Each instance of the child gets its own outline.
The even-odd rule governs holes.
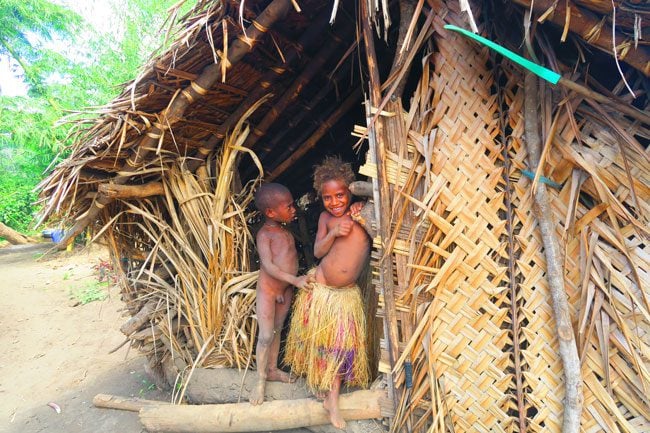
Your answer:
[[[290,375],[277,368],[280,340],[280,331],[287,316],[293,293],[293,286],[304,289],[310,279],[308,276],[296,277],[298,269],[298,258],[293,235],[282,226],[295,218],[296,211],[291,194],[287,188],[277,183],[268,183],[260,186],[255,195],[255,205],[264,216],[265,221],[256,238],[260,264],[259,276],[256,289],[256,311],[259,329],[256,351],[258,381],[250,397],[251,405],[263,404],[266,381],[292,382]]]
[[[307,375],[307,383],[317,394],[327,392],[323,405],[329,413],[331,423],[342,430],[346,424],[340,413],[338,405],[341,384],[343,380],[350,385],[366,386],[368,379],[368,362],[365,348],[366,338],[365,319],[360,291],[356,281],[366,263],[370,248],[370,240],[364,229],[350,217],[359,213],[361,205],[350,208],[351,193],[348,187],[354,179],[354,174],[350,165],[335,157],[328,157],[314,171],[314,186],[322,199],[325,210],[320,215],[313,255],[322,259],[316,270],[310,271],[316,281],[310,285],[312,290],[300,292],[296,300],[288,338],[286,359],[296,373]]]

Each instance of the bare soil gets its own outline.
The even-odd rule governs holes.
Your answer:
[[[128,318],[122,315],[124,304],[120,301],[119,289],[111,284],[99,283],[100,272],[97,268],[102,260],[108,261],[108,252],[97,245],[70,252],[54,252],[50,243],[0,247],[0,433],[15,433],[59,432],[72,433],[145,433],[137,413],[95,408],[92,403],[93,396],[100,393],[170,402],[170,395],[157,389],[144,370],[145,358],[135,350],[129,350],[128,344],[112,353],[125,339],[118,329]],[[106,299],[81,304],[73,294],[87,288],[100,289],[106,293]],[[283,433],[309,433],[307,429],[291,429]]]
[[[124,341],[124,337],[119,331],[119,326],[128,319],[120,314],[123,306],[115,285],[99,283],[99,271],[95,268],[102,260],[108,260],[108,253],[100,247],[93,247],[79,251],[44,254],[53,244],[44,244],[0,248],[0,381],[0,432],[22,433],[43,432],[97,433],[132,432],[145,432],[136,413],[94,408],[92,398],[99,393],[139,397],[154,400],[170,401],[168,395],[156,389],[144,372],[144,357],[135,351],[128,351],[128,344],[113,353],[108,353]],[[71,294],[84,289],[107,292],[104,300],[73,306],[77,302]],[[60,414],[52,407],[47,404],[52,403],[61,408]]]

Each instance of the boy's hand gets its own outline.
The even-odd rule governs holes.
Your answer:
[[[309,285],[314,282],[314,280],[313,276],[308,274],[300,277],[297,277],[295,287],[299,289],[304,289],[302,290],[309,288]]]

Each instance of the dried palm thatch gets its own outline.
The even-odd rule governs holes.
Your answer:
[[[389,9],[362,8],[358,42],[352,39],[355,11],[342,3],[336,14],[349,25],[332,29],[337,43],[316,44],[332,12],[327,2],[300,2],[303,11],[315,10],[308,18],[297,13],[289,0],[266,2],[198,2],[171,49],[152,61],[126,91],[90,123],[82,123],[71,156],[42,184],[48,213],[97,224],[123,269],[122,292],[132,318],[121,328],[155,365],[172,361],[188,377],[193,366],[251,365],[256,322],[252,318],[256,274],[250,270],[252,245],[246,210],[261,167],[291,187],[302,188],[313,161],[328,152],[328,135],[341,142],[350,129],[338,123],[360,109],[361,84],[349,59],[362,44],[369,78],[365,125],[355,131],[369,140],[368,160],[359,172],[375,179],[374,199],[380,218],[372,261],[378,303],[377,316],[384,326],[378,370],[389,384],[393,407],[383,407],[392,431],[580,431],[650,432],[650,264],[647,249],[650,202],[649,125],[575,93],[538,84],[526,86],[523,72],[442,26],[449,23],[465,27],[469,10],[481,31],[512,47],[522,40],[512,29],[480,18],[505,3],[431,0],[408,4],[402,1],[398,40],[411,51],[396,49],[391,68],[381,68],[382,46],[374,43],[370,22],[388,22]],[[607,24],[634,41],[638,19],[648,13],[634,2],[616,2],[611,10],[602,1],[534,2],[536,22],[552,21],[581,36],[585,31],[576,12],[592,9],[603,25],[588,24],[586,40],[574,39],[578,51],[600,41]],[[608,88],[584,70],[562,66],[537,25],[529,25],[523,37],[526,47],[543,55],[542,62],[578,82],[585,82],[619,104],[629,105],[624,79]],[[631,42],[617,42],[616,56],[642,72],[626,71],[627,84],[641,95],[647,85],[647,46],[631,49]],[[410,80],[417,85],[405,110],[399,97],[418,58],[423,61]],[[562,345],[574,347],[581,371],[570,371],[560,355]],[[557,294],[566,293],[566,311],[558,310]],[[637,111],[647,109],[647,95],[635,101]],[[532,114],[540,126],[527,129]],[[615,8],[621,21],[606,18]],[[242,11],[247,30],[243,32],[238,11]],[[567,409],[566,398],[581,404]],[[559,314],[568,319],[567,326],[556,320]],[[560,254],[549,254],[555,242]],[[544,145],[531,151],[534,140]]]
[[[215,171],[209,174],[206,182],[187,172],[182,161],[172,165],[163,179],[164,195],[133,203],[123,202],[124,209],[115,215],[106,226],[111,245],[120,246],[119,257],[141,258],[129,261],[124,288],[138,287],[137,291],[124,293],[128,308],[145,310],[151,329],[144,328],[140,348],[151,357],[153,365],[165,361],[164,356],[179,357],[185,365],[246,367],[251,362],[257,323],[253,319],[257,271],[252,272],[250,253],[253,242],[248,227],[246,209],[252,200],[252,190],[258,181],[248,183],[239,193],[234,192],[234,167],[240,153],[251,151],[241,146],[249,134],[249,128],[242,126],[250,111],[228,136],[216,158]]]

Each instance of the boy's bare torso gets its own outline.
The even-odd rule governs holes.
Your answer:
[[[289,231],[282,227],[264,225],[259,231],[257,235],[257,242],[268,242],[271,250],[273,263],[285,272],[295,275],[298,270],[298,259],[293,236]],[[261,267],[258,282],[258,287],[267,292],[276,295],[282,295],[285,288],[289,286],[287,282],[274,278],[267,273]]]
[[[370,240],[366,232],[359,224],[355,222],[350,233],[346,236],[337,237],[334,241],[329,251],[322,259],[316,271],[315,279],[319,283],[327,285],[331,287],[344,287],[356,284],[357,279],[366,263],[370,247]],[[328,232],[334,229],[337,224],[343,221],[352,221],[349,215],[344,215],[340,217],[336,217],[324,211],[320,218],[326,218],[325,222]]]

